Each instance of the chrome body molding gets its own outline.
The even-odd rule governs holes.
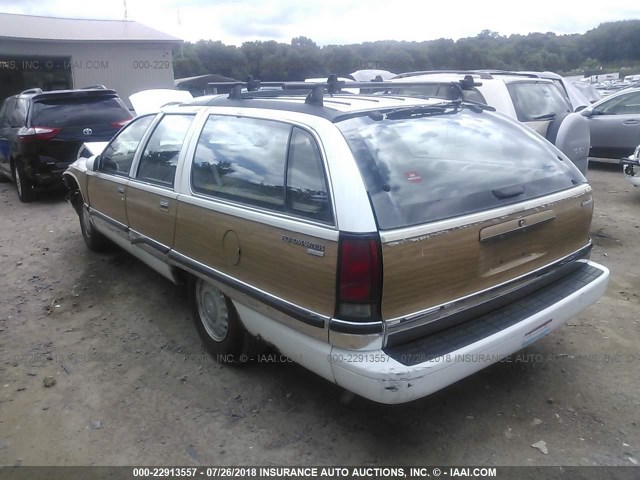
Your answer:
[[[174,283],[178,283],[173,271],[167,260],[168,247],[165,246],[135,231],[130,229],[125,225],[99,212],[85,204],[82,206],[90,212],[90,219],[96,229],[121,248],[134,256]]]
[[[115,228],[120,231],[128,232],[129,229],[128,226],[100,212],[91,207],[87,207],[89,208],[89,212],[91,216],[101,220]]]
[[[149,253],[155,256],[162,258],[166,258],[166,254],[170,251],[170,247],[163,244],[154,240],[153,239],[138,232],[133,229],[129,229],[129,236],[131,244],[143,249]]]
[[[90,218],[95,228],[127,251],[131,252],[131,245],[128,232],[128,226],[94,209],[94,208],[85,206],[89,212]],[[121,242],[116,240],[117,239],[121,240]]]
[[[223,292],[228,294],[232,299],[236,299],[242,302],[266,315],[274,317],[273,312],[278,311],[281,315],[274,316],[276,320],[282,321],[295,328],[296,324],[304,324],[324,333],[321,335],[327,341],[327,330],[330,317],[308,310],[232,277],[180,253],[172,249],[167,256],[170,263],[191,273],[214,282]],[[287,319],[295,320],[293,323]]]
[[[541,208],[560,201],[579,197],[592,191],[592,188],[587,184],[583,184],[572,188],[542,197],[533,199],[507,206],[435,222],[428,224],[405,228],[385,231],[380,231],[381,240],[383,244],[392,244],[396,242],[410,241],[411,239],[436,233],[446,230],[463,227],[500,217],[504,217],[531,209],[536,208]]]
[[[546,210],[523,217],[494,225],[486,227],[480,231],[480,242],[483,243],[505,238],[509,236],[527,231],[535,227],[540,226],[548,222],[555,220],[556,216],[554,210]]]
[[[348,321],[332,318],[329,324],[329,343],[333,346],[341,349],[358,351],[377,350],[384,347],[385,330],[385,326],[383,322],[362,322]]]
[[[339,231],[333,226],[296,218],[286,215],[225,201],[224,200],[197,194],[192,195],[179,195],[177,200],[180,202],[200,207],[235,217],[245,219],[254,222],[315,237],[321,239],[337,242],[339,237]]]
[[[509,281],[484,290],[437,305],[424,310],[400,317],[393,318],[385,321],[385,346],[388,342],[390,337],[411,330],[421,328],[437,322],[439,330],[446,318],[462,312],[476,308],[524,288],[548,281],[552,281],[557,277],[567,273],[567,269],[572,265],[579,266],[578,261],[587,261],[593,244],[589,242],[586,246],[573,253],[545,266]]]

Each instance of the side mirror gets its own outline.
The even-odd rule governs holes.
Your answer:
[[[582,105],[578,106],[575,110],[576,113],[579,112],[583,111],[586,107],[585,105]]]
[[[86,162],[86,166],[87,170],[92,171],[97,171],[99,167],[101,158],[101,155],[97,155],[88,159]]]

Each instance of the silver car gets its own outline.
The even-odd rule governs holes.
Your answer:
[[[580,112],[588,118],[591,136],[590,160],[618,163],[621,158],[631,155],[640,143],[640,88],[622,90],[605,98]]]

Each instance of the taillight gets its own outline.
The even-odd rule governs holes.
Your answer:
[[[59,128],[37,126],[35,127],[23,128],[18,132],[18,136],[21,142],[25,142],[35,140],[46,140],[50,139],[54,137],[59,133],[61,129]]]
[[[132,117],[130,117],[125,119],[117,121],[111,123],[112,126],[116,128],[121,128],[125,125],[130,121],[131,121]]]
[[[382,269],[380,245],[378,235],[341,234],[339,242],[339,259],[336,316],[341,319],[376,320],[380,318],[381,287],[382,281]]]

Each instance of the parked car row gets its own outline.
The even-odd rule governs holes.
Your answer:
[[[457,94],[450,84],[472,74],[476,85],[463,91],[464,99],[492,105],[499,111],[528,125],[553,143],[586,175],[589,161],[617,161],[631,154],[640,142],[640,89],[627,89],[591,105],[588,99],[557,74],[548,72],[460,71],[408,72],[395,76],[389,81],[401,83],[423,81],[421,87],[399,87],[387,91],[396,94],[446,98]],[[38,190],[61,185],[61,173],[75,158],[80,145],[86,141],[108,141],[131,116],[127,108],[114,91],[101,88],[46,92],[33,88],[5,100],[0,110],[0,180],[14,180],[21,201],[31,201]],[[361,90],[345,85],[344,91],[357,93]],[[140,97],[156,95],[157,91],[137,93]],[[150,109],[142,101],[141,113]],[[189,97],[183,96],[174,100],[185,101]],[[174,98],[166,90],[164,98]],[[582,110],[582,117],[571,112]],[[322,79],[307,79],[313,83]],[[385,79],[392,75],[385,72]]]
[[[557,81],[533,73],[491,72],[416,72],[385,82],[349,82],[347,88],[372,94],[341,92],[344,83],[331,76],[327,81],[283,83],[278,90],[258,90],[255,82],[235,85],[230,94],[172,101],[170,91],[154,91],[135,97],[146,105],[134,119],[114,91],[101,88],[60,92],[29,91],[4,101],[0,117],[8,122],[2,173],[15,181],[20,199],[28,201],[37,187],[49,185],[63,177],[87,247],[97,252],[116,244],[175,283],[187,285],[193,318],[204,345],[220,362],[243,363],[269,344],[320,376],[366,398],[385,403],[400,403],[423,397],[469,375],[542,338],[597,300],[607,287],[609,270],[589,260],[593,196],[585,176],[589,129],[597,120],[629,112],[636,97],[605,100],[576,113]],[[625,162],[625,174],[634,182],[640,149]],[[21,122],[12,123],[20,107]]]
[[[446,83],[461,82],[467,77],[473,78],[473,85],[463,90],[464,99],[493,106],[497,111],[525,124],[554,144],[586,175],[590,143],[590,135],[587,121],[580,115],[575,113],[563,84],[556,79],[544,78],[543,74],[522,72],[482,71],[431,71],[429,72],[415,72],[402,74],[391,80],[399,85],[417,80],[432,81],[432,85],[400,87],[389,90],[391,94],[417,95],[429,97],[438,96],[445,98],[452,93]]]

